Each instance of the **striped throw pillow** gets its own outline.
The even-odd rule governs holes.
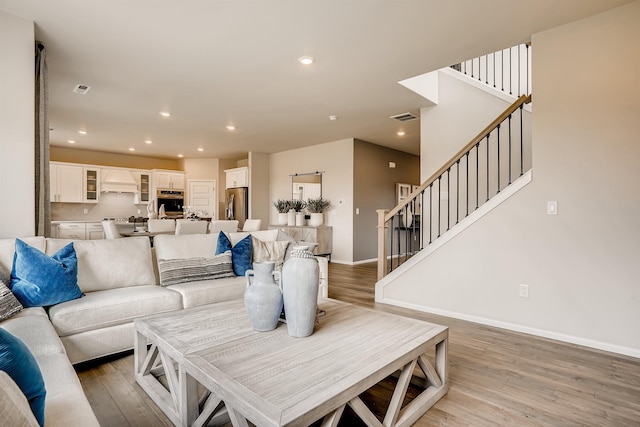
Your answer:
[[[202,257],[182,259],[159,259],[158,264],[161,286],[168,286],[188,282],[229,277],[235,277],[232,264],[232,259],[231,250],[211,257]]]
[[[4,270],[0,266],[0,321],[7,319],[18,313],[23,307],[8,287],[10,280]]]

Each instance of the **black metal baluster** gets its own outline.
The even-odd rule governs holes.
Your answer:
[[[447,170],[447,232],[450,228],[450,166]]]
[[[465,209],[466,207],[466,212],[465,217],[468,216],[469,212],[469,192],[470,194],[469,185],[469,155],[470,151],[467,151],[466,156],[466,204]]]
[[[441,179],[442,175],[441,174],[438,178],[438,196],[437,200],[438,210],[437,216],[438,216],[438,230],[437,238],[440,237],[441,229]]]
[[[512,48],[509,48],[509,94],[512,94]]]
[[[524,167],[523,162],[523,112],[524,104],[521,104],[519,108],[520,108],[520,163],[521,163],[520,167],[521,171],[520,172],[520,176],[522,176]]]
[[[476,145],[476,210],[478,209],[479,205],[479,146],[480,144],[479,141]]]
[[[433,217],[433,209],[432,211],[433,205],[432,193],[433,188],[433,184],[432,182],[429,186],[429,195],[430,193],[429,200],[429,244],[433,243],[432,242],[432,237]]]
[[[394,247],[393,243],[394,231],[394,219],[395,215],[391,217],[390,222],[390,227],[389,231],[390,239],[390,251],[389,268],[389,272],[393,271],[393,251]]]
[[[521,47],[519,44],[517,48],[518,50],[518,64],[517,68],[518,78],[518,96],[521,95]]]
[[[509,186],[512,182],[512,147],[511,145],[512,143],[511,119],[512,117],[511,113],[508,117],[508,151],[509,163],[508,174],[509,174],[508,181]]]
[[[497,127],[497,190],[496,194],[500,193],[500,132],[501,124],[498,124]]]
[[[486,198],[485,202],[489,200],[489,144],[490,132],[486,137]]]
[[[488,80],[488,60],[489,56],[487,55],[485,55],[485,84],[489,85]]]
[[[494,52],[493,55],[493,87],[496,88],[496,52]]]
[[[529,91],[529,49],[530,45],[531,44],[527,43],[525,45],[527,48],[527,94],[528,96],[530,92]]]
[[[504,61],[504,48],[501,52],[501,75],[502,89],[501,89],[504,93],[504,76],[505,72]]]
[[[460,163],[460,157],[456,162],[456,224],[458,224],[459,220],[459,207],[460,199],[459,195],[460,187],[459,183],[460,181],[459,175]]]

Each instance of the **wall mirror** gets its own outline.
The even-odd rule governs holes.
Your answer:
[[[292,200],[306,200],[310,198],[317,198],[322,197],[322,176],[323,172],[317,172],[303,173],[299,173],[291,175],[292,179]]]

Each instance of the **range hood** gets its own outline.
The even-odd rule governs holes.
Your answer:
[[[103,169],[102,173],[101,192],[119,192],[123,193],[127,192],[132,193],[138,193],[138,188],[137,183],[131,172],[127,170],[107,169]]]

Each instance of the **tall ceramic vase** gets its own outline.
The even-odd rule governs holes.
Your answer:
[[[282,271],[282,284],[284,300],[284,308],[287,324],[288,334],[293,337],[306,337],[312,334],[316,317],[319,282],[319,265],[314,255],[309,251],[307,246],[294,246],[289,259],[284,263]]]
[[[281,225],[287,225],[288,221],[286,212],[282,213],[278,213],[278,224]]]
[[[278,275],[280,273],[274,270],[274,262],[258,262],[253,264],[253,269],[247,270],[245,274],[247,286],[244,297],[246,306],[253,329],[257,331],[270,331],[277,327],[279,317],[282,311],[283,305],[283,295],[278,285],[274,279],[274,275]],[[253,282],[250,281],[253,276]]]

